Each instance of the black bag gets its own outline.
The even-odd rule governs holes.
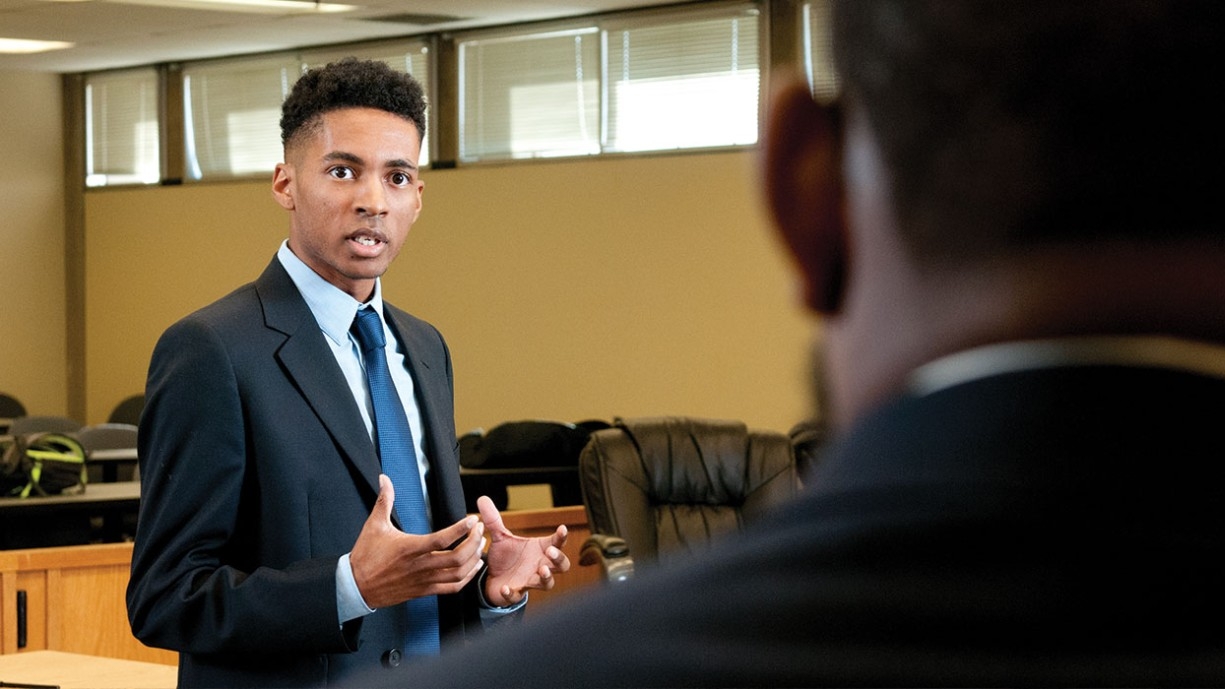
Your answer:
[[[66,495],[83,493],[87,483],[87,472],[84,449],[76,439],[67,434],[51,432],[36,432],[25,435],[6,436],[0,440],[0,496],[25,498],[34,495]]]

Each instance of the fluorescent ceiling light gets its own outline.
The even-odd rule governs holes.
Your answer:
[[[70,42],[4,38],[0,38],[0,53],[17,54],[25,54],[36,53],[72,47],[74,44]]]
[[[357,9],[355,5],[321,2],[310,0],[114,0],[123,4],[127,4],[207,10],[244,12],[268,14],[339,13]]]

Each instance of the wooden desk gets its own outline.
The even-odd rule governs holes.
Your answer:
[[[123,448],[119,449],[104,449],[92,450],[87,453],[87,466],[91,465],[100,467],[101,483],[111,483],[119,481],[131,481],[134,470],[138,462],[138,456],[136,448]],[[120,478],[120,469],[124,469],[124,477]]]
[[[54,686],[63,689],[171,689],[177,685],[177,666],[126,660],[47,650],[0,655],[0,682]]]
[[[20,549],[57,546],[82,545],[96,539],[106,542],[117,542],[122,540],[125,516],[133,523],[139,507],[140,482],[88,484],[84,493],[64,496],[33,496],[26,498],[0,498],[0,549]],[[101,518],[102,530],[96,534],[92,531],[91,518]]]
[[[139,505],[140,493],[140,483],[135,481],[110,483],[88,484],[84,493],[69,495],[33,496],[26,498],[0,498],[0,514],[13,514],[34,515],[44,510],[61,511],[66,507],[99,506],[115,506],[130,507]]]

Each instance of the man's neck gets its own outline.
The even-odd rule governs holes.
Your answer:
[[[1005,342],[1055,338],[1105,336],[1163,336],[1225,345],[1225,277],[1219,267],[1225,264],[1225,247],[1204,243],[1197,245],[1115,245],[1086,250],[1062,248],[1028,252],[1024,257],[957,271],[914,272],[913,266],[886,266],[894,274],[876,285],[858,286],[862,303],[828,323],[838,420],[847,421],[904,390],[912,371],[929,362],[969,349]],[[863,266],[877,276],[882,265]]]

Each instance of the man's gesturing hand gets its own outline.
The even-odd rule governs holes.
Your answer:
[[[395,495],[390,479],[380,474],[378,498],[350,554],[350,561],[357,586],[366,604],[375,609],[401,603],[412,598],[458,592],[479,572],[485,527],[477,517],[471,516],[445,528],[427,535],[404,534],[393,525],[391,518]]]
[[[550,537],[525,538],[515,535],[505,527],[500,514],[490,498],[481,495],[477,502],[479,512],[490,537],[490,544],[487,555],[488,571],[485,583],[486,600],[491,604],[503,607],[518,603],[528,588],[549,589],[554,585],[553,572],[566,572],[570,567],[569,559],[562,550],[568,535],[565,525],[560,525]]]

